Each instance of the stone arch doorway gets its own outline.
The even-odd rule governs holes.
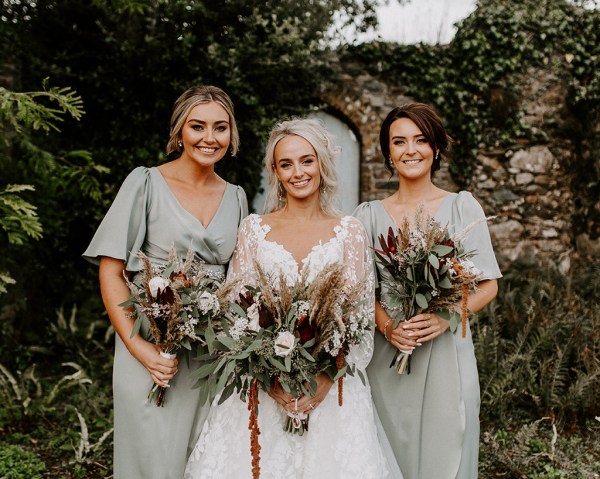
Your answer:
[[[338,118],[324,111],[317,111],[310,114],[309,117],[317,118],[322,122],[334,138],[335,143],[341,147],[341,154],[338,160],[339,199],[338,206],[344,214],[350,214],[358,204],[360,199],[360,144],[353,131],[348,125]],[[255,195],[252,204],[252,210],[260,214],[264,212],[265,190],[267,185],[266,174],[263,172],[261,176],[261,192]]]

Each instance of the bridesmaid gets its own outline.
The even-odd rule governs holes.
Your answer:
[[[449,322],[435,314],[419,314],[393,328],[394,323],[378,301],[375,315],[377,330],[374,355],[367,371],[376,408],[404,477],[415,479],[474,479],[478,477],[479,423],[480,393],[476,361],[470,329],[465,337],[449,332]],[[380,144],[386,168],[399,176],[399,189],[388,198],[364,203],[358,206],[354,213],[366,227],[372,246],[379,244],[377,238],[391,227],[395,230],[405,216],[412,218],[419,203],[423,203],[426,212],[453,233],[479,221],[463,242],[466,250],[477,250],[472,260],[485,277],[478,285],[478,290],[468,298],[468,308],[475,313],[495,299],[498,288],[496,279],[502,277],[494,255],[482,208],[469,192],[450,193],[436,186],[431,180],[448,148],[449,138],[439,117],[427,104],[413,103],[393,109],[384,121],[380,131]],[[399,375],[389,367],[396,348],[412,352],[410,375]],[[381,286],[378,290],[378,299],[385,303],[387,289],[381,279],[389,279],[386,269],[377,263],[377,275]]]
[[[238,149],[239,139],[231,100],[225,92],[215,86],[197,86],[187,90],[175,101],[166,155],[177,158],[158,167],[138,167],[129,174],[83,256],[92,263],[99,264],[100,289],[109,318],[117,333],[113,373],[114,409],[114,479],[181,479],[189,453],[196,441],[209,409],[199,405],[199,394],[189,376],[194,367],[185,360],[167,359],[159,355],[159,348],[148,340],[148,326],[144,323],[140,333],[130,338],[133,321],[119,305],[130,296],[122,272],[132,277],[141,270],[140,260],[132,254],[142,250],[156,264],[166,263],[172,245],[182,257],[192,247],[197,257],[216,271],[224,272],[235,246],[238,226],[247,213],[247,200],[242,188],[226,182],[215,173],[215,164],[228,154],[234,156]],[[171,386],[163,408],[147,402],[146,397],[153,383]]]

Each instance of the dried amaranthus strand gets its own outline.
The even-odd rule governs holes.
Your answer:
[[[338,378],[338,402],[339,406],[343,406],[343,377]],[[336,361],[337,371],[341,370],[344,364],[344,355],[342,349],[340,349],[337,356]]]
[[[462,306],[461,312],[462,328],[462,338],[466,337],[466,327],[468,315],[468,300],[469,286],[467,283],[463,283],[462,288],[462,302],[461,306]]]
[[[250,412],[249,428],[251,432],[251,444],[252,466],[253,479],[259,479],[260,473],[260,445],[258,439],[260,432],[258,425],[257,410],[259,402],[258,397],[258,384],[255,379],[251,384],[248,401],[248,408]]]

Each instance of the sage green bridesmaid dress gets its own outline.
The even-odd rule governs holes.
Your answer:
[[[242,188],[228,183],[217,212],[207,227],[181,206],[158,169],[154,168],[138,167],[129,174],[83,256],[96,265],[103,256],[124,260],[128,271],[136,273],[141,270],[140,260],[131,254],[142,250],[155,264],[165,264],[173,245],[182,257],[192,247],[198,259],[202,259],[215,270],[223,272],[235,248],[239,223],[248,213],[247,200]],[[199,405],[199,391],[192,388],[191,371],[195,369],[193,360],[188,361],[180,354],[178,372],[171,381],[163,408],[147,402],[147,395],[153,383],[147,370],[129,353],[120,337],[116,334],[113,373],[114,415],[114,479],[182,479],[187,459],[197,440],[208,412],[208,406]],[[144,335],[149,335],[146,323],[140,332]]]
[[[375,335],[375,351],[367,371],[377,412],[405,479],[477,479],[478,471],[480,388],[470,327],[464,339],[459,329],[455,335],[449,331],[418,348],[412,354],[410,375],[399,375],[389,367],[395,350],[378,331]],[[450,193],[443,201],[434,218],[452,233],[477,222],[463,241],[466,250],[474,250],[478,253],[471,259],[487,280],[501,277],[492,246],[483,210],[470,193],[463,191],[459,193]],[[364,224],[371,241],[371,246],[378,247],[380,234],[387,235],[389,227],[397,228],[380,200],[360,204],[353,214]],[[390,274],[378,263],[376,267],[379,281]],[[377,296],[385,301],[386,289],[382,282]]]

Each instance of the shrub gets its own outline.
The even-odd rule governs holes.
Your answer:
[[[43,474],[46,470],[45,464],[33,453],[24,450],[20,447],[15,445],[10,445],[0,442],[0,476],[4,479],[42,479]]]

